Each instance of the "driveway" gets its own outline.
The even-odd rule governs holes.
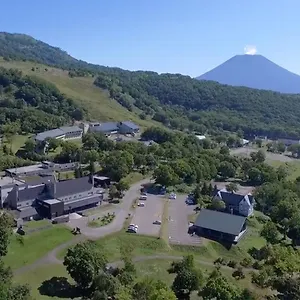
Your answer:
[[[187,195],[177,195],[177,199],[169,201],[169,211],[168,209],[169,217],[168,229],[169,231],[169,243],[174,244],[190,245],[199,246],[201,242],[200,238],[197,236],[192,236],[188,233],[188,229],[189,225],[188,216],[196,213],[193,209],[197,206],[193,205],[187,205],[185,202]]]
[[[132,221],[133,224],[138,225],[138,233],[141,234],[146,235],[159,236],[159,232],[161,226],[153,224],[154,221],[158,220],[162,221],[163,208],[165,200],[158,196],[152,195],[148,195],[147,200],[142,202],[146,205],[143,207],[137,207]]]
[[[131,207],[133,202],[140,194],[140,189],[143,184],[149,183],[150,179],[145,179],[131,186],[129,190],[125,194],[119,205],[103,212],[100,211],[96,214],[88,217],[84,217],[75,220],[71,220],[68,224],[72,228],[76,227],[80,228],[82,234],[92,239],[97,239],[101,237],[105,236],[114,232],[120,231],[123,227],[124,222],[129,213],[131,213]],[[109,224],[105,226],[97,228],[92,228],[87,226],[89,221],[96,217],[102,216],[108,213],[112,213],[115,212],[115,217],[113,221]]]

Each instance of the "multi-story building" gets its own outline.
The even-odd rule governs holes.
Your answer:
[[[103,199],[103,194],[99,193],[94,187],[94,180],[93,176],[89,176],[70,180],[62,181],[50,180],[46,183],[42,183],[34,186],[27,186],[21,188],[16,184],[9,193],[4,201],[3,206],[7,208],[12,209],[16,219],[29,220],[33,218],[47,218],[52,219],[65,214],[97,205],[101,203]]]

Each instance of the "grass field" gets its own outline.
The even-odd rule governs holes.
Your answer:
[[[30,234],[26,235],[22,237],[20,235],[14,234],[11,238],[8,250],[8,254],[4,258],[5,263],[7,263],[12,269],[16,269],[21,267],[32,263],[45,255],[54,248],[59,245],[72,239],[73,237],[69,229],[63,226],[57,225],[47,229],[43,230]]]
[[[138,116],[139,110],[134,113],[130,112],[123,107],[118,103],[108,97],[108,93],[95,86],[93,83],[96,78],[88,77],[80,77],[70,78],[68,75],[68,71],[64,71],[60,69],[50,67],[33,62],[13,61],[6,62],[0,57],[0,66],[7,68],[15,68],[20,70],[25,74],[42,78],[56,85],[60,91],[73,99],[81,106],[85,107],[89,113],[89,118],[92,120],[107,121],[111,120],[115,121],[130,120],[137,123],[143,127],[148,127],[152,125],[162,126],[162,125],[151,120],[141,120]],[[32,72],[32,67],[39,68]],[[48,71],[44,71],[47,67]]]
[[[70,278],[62,265],[51,265],[49,266],[41,267],[29,272],[24,275],[15,277],[16,282],[27,283],[32,287],[33,296],[37,299],[45,300],[50,298],[54,300],[59,299],[67,299],[71,298],[70,296],[50,297],[40,294],[39,289],[43,281],[50,280],[53,276],[66,278],[70,282]],[[167,270],[173,260],[167,259],[152,259],[145,261],[137,262],[135,263],[137,270],[137,275],[139,279],[146,277],[161,280],[171,285],[174,278],[174,274],[169,274]],[[232,270],[221,268],[222,274],[231,282],[242,288],[246,287],[262,295],[266,294],[267,291],[259,289],[251,283],[251,278],[249,273],[245,273],[245,279],[237,281],[232,277]],[[202,270],[205,275],[207,275],[214,270],[214,265],[209,266],[198,261],[196,261],[196,266]],[[198,299],[195,293],[191,298],[191,300]],[[148,242],[143,237],[142,239],[145,246]],[[51,286],[52,290],[55,287]],[[158,248],[161,249],[160,245]]]

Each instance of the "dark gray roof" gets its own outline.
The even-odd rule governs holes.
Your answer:
[[[40,133],[37,134],[35,138],[36,140],[43,141],[48,138],[56,138],[56,137],[64,135],[65,133],[64,131],[58,128],[56,129],[55,129],[47,131]]]
[[[234,235],[239,235],[244,224],[246,220],[246,217],[230,214],[222,212],[205,209],[202,209],[199,214],[196,220],[195,225],[199,227],[214,230],[216,231]]]
[[[87,177],[83,177],[75,179],[57,182],[56,185],[56,196],[57,198],[79,193],[91,190],[93,186],[92,181],[91,181],[89,176],[85,176]]]
[[[35,207],[31,206],[27,206],[29,207],[25,207],[21,209],[18,209],[16,212],[16,217],[19,218],[25,218],[33,216],[38,215],[38,212],[37,212]]]
[[[229,192],[225,190],[217,190],[214,195],[214,196],[219,195],[224,202],[228,205],[233,205],[235,206],[239,204],[246,196],[248,197],[251,204],[254,202],[254,198],[253,196],[249,194],[247,195],[243,195],[232,192]]]
[[[130,121],[122,121],[124,122],[119,122],[125,125],[134,130],[137,129],[139,129],[139,126],[134,123]]]
[[[95,195],[93,196],[88,198],[84,198],[70,201],[64,201],[64,210],[66,210],[78,208],[89,205],[97,203],[101,201],[101,199],[100,195]]]
[[[25,188],[26,189],[19,190],[18,195],[19,200],[17,201],[19,202],[31,200],[34,200],[38,198],[43,193],[45,189],[45,185],[44,184],[36,186]]]
[[[92,126],[91,129],[93,131],[97,131],[106,133],[107,132],[112,132],[117,131],[119,130],[117,122],[104,122],[106,123],[101,123],[97,126]]]
[[[63,131],[65,133],[69,133],[74,132],[83,131],[82,129],[77,126],[65,126],[58,128]]]

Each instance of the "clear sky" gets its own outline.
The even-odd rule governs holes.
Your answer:
[[[159,72],[181,73],[193,76],[200,75],[228,59],[236,54],[242,54],[246,45],[256,46],[258,53],[263,55],[280,65],[300,75],[300,0],[186,0],[25,0],[11,0],[1,2],[0,30],[15,33],[25,33],[52,45],[59,47],[75,57],[89,62],[103,65],[114,66],[132,70],[151,70]]]

